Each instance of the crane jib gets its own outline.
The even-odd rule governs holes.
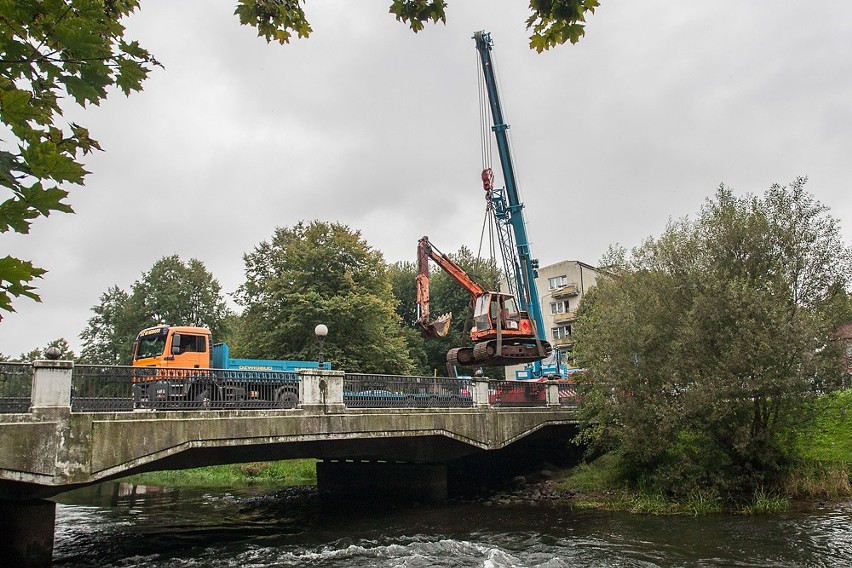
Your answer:
[[[495,135],[505,186],[505,191],[496,190],[491,194],[495,203],[494,211],[499,221],[511,229],[511,235],[506,235],[514,242],[515,252],[514,266],[516,273],[515,281],[516,290],[512,290],[521,305],[522,309],[528,311],[536,327],[536,335],[543,342],[546,338],[539,296],[535,279],[537,275],[537,261],[531,257],[523,212],[523,204],[520,199],[508,138],[509,125],[505,123],[497,86],[497,81],[491,54],[493,43],[490,32],[478,31],[473,36],[479,56],[491,113],[492,122],[491,129]],[[536,362],[536,370],[540,370],[540,365]]]

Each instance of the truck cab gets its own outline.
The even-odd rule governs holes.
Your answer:
[[[132,365],[143,367],[165,367],[210,369],[212,353],[211,346],[211,331],[205,328],[192,326],[175,326],[161,325],[142,330],[138,335],[134,343]]]

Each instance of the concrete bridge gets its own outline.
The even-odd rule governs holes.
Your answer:
[[[320,458],[317,468],[319,489],[390,495],[415,492],[423,499],[446,498],[448,484],[470,475],[487,475],[496,462],[487,458],[515,449],[540,453],[566,443],[576,422],[574,399],[567,396],[562,383],[522,385],[475,379],[456,382],[451,407],[417,407],[414,395],[400,398],[401,407],[352,408],[352,393],[345,394],[346,373],[335,371],[301,371],[298,378],[298,404],[288,409],[231,409],[155,410],[126,407],[128,411],[74,412],[73,364],[63,361],[37,361],[33,366],[28,412],[0,413],[0,528],[15,538],[0,539],[0,553],[35,566],[51,555],[55,504],[44,499],[67,490],[144,471],[190,468],[206,465],[301,458]],[[501,392],[515,388],[538,389],[533,397],[500,397]],[[369,390],[378,405],[395,399],[396,392]]]

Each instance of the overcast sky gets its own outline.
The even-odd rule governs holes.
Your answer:
[[[694,214],[722,182],[738,193],[761,193],[772,184],[809,176],[808,189],[842,221],[845,242],[852,240],[852,1],[686,2],[603,0],[580,43],[538,54],[528,49],[527,1],[449,0],[447,25],[430,25],[416,35],[388,14],[389,0],[306,2],[313,35],[286,46],[268,45],[233,15],[234,2],[202,0],[144,0],[142,10],[127,20],[128,37],[137,39],[165,64],[129,99],[117,93],[99,107],[68,111],[67,117],[88,127],[105,151],[86,158],[87,187],[72,189],[70,201],[77,213],[37,220],[29,236],[2,235],[4,252],[29,259],[50,271],[38,284],[43,303],[19,298],[0,324],[0,352],[14,356],[64,336],[79,353],[79,336],[101,294],[114,284],[126,289],[164,255],[201,259],[229,294],[243,282],[243,254],[271,236],[275,228],[315,219],[340,222],[356,230],[389,261],[414,260],[417,239],[426,233],[446,253],[465,245],[477,251],[483,217],[476,53],[471,34],[481,28],[492,32],[496,62],[533,252],[544,265],[570,259],[595,264],[611,243],[632,247],[663,231],[668,220]]]

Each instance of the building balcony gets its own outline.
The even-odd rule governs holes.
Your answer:
[[[577,314],[575,310],[572,310],[567,312],[553,314],[553,320],[554,324],[565,324],[570,323],[576,320]]]
[[[571,336],[555,339],[553,343],[553,346],[563,351],[570,351],[573,347],[574,342]]]
[[[555,290],[551,293],[551,297],[557,300],[579,295],[579,286],[575,283],[570,283]]]

